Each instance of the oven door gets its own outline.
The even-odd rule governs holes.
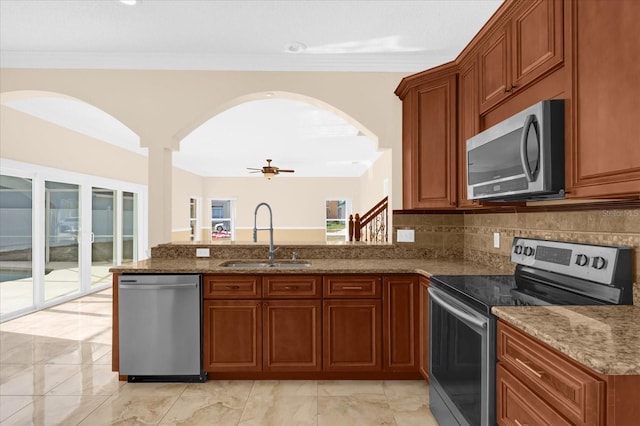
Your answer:
[[[467,306],[461,301],[432,285],[429,289],[429,348],[430,408],[435,418],[440,424],[453,425],[495,425],[495,319],[486,316]]]

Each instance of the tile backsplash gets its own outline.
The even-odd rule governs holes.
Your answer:
[[[518,236],[595,244],[630,246],[634,248],[633,275],[636,286],[640,283],[640,209],[616,210],[599,210],[552,212],[536,212],[524,213],[520,212],[476,214],[395,214],[393,218],[394,229],[415,229],[415,243],[397,243],[410,244],[419,247],[429,247],[471,261],[496,267],[509,273],[514,269],[508,258],[513,238]],[[496,232],[500,234],[500,248],[493,248],[494,236]]]

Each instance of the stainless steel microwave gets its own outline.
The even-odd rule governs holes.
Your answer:
[[[489,128],[466,141],[467,177],[467,198],[491,201],[526,201],[564,198],[565,167],[564,152],[564,100],[545,100],[534,105]]]

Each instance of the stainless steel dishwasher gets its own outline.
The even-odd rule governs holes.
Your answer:
[[[118,291],[120,374],[128,376],[129,382],[146,381],[176,381],[199,382],[206,381],[206,374],[202,370],[202,296],[200,275],[150,275],[133,274],[119,276]]]

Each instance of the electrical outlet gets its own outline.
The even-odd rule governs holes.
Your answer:
[[[397,242],[414,242],[415,240],[415,234],[413,229],[398,229],[397,232]]]
[[[210,249],[208,248],[196,248],[196,257],[210,257]]]
[[[494,248],[500,248],[500,235],[498,232],[494,232],[493,235],[493,244]]]

